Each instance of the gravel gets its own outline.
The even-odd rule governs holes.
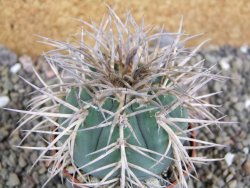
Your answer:
[[[17,76],[21,76],[29,81],[36,84],[40,84],[33,73],[29,73],[30,67],[25,67],[28,71],[25,70],[23,65],[25,58],[22,59],[22,63],[18,60],[17,55],[0,45],[0,100],[0,149],[1,153],[0,158],[0,188],[12,187],[25,188],[41,188],[44,183],[48,178],[47,169],[44,163],[39,163],[30,171],[31,167],[34,163],[39,153],[28,150],[22,150],[15,147],[12,145],[18,145],[23,137],[22,133],[18,131],[9,136],[17,126],[17,123],[20,118],[20,114],[3,110],[2,107],[18,109],[26,109],[26,104],[30,97],[28,94],[33,89]],[[47,184],[47,187],[56,188],[64,188],[64,185],[58,176]],[[37,137],[31,136],[23,143],[34,143],[34,145],[39,142]],[[40,66],[40,72],[42,68],[46,68],[44,66]],[[38,66],[34,61],[32,65]],[[25,59],[28,60],[30,64],[30,57]]]
[[[211,127],[213,134],[204,129],[197,134],[197,138],[227,145],[222,148],[199,150],[198,156],[205,155],[209,158],[221,158],[222,160],[216,162],[212,162],[207,165],[197,165],[197,172],[199,181],[191,179],[188,183],[189,187],[198,188],[210,188],[224,187],[233,188],[240,187],[245,188],[249,187],[250,177],[250,120],[249,116],[250,110],[250,50],[249,46],[245,45],[239,48],[228,46],[207,48],[199,52],[196,59],[206,58],[206,66],[210,66],[216,64],[215,69],[216,72],[221,71],[222,75],[232,77],[223,83],[211,83],[204,89],[204,93],[208,91],[213,92],[222,90],[222,93],[210,98],[210,102],[222,105],[221,112],[227,115],[224,120],[238,122],[230,125],[222,125],[219,127]],[[18,58],[17,55],[0,44],[0,76],[1,80],[0,85],[0,149],[1,153],[0,158],[0,188],[11,187],[30,188],[41,187],[44,182],[48,179],[47,169],[44,163],[39,163],[30,171],[31,167],[35,161],[39,153],[33,151],[18,149],[12,145],[18,145],[24,135],[18,131],[9,136],[17,126],[17,122],[20,118],[20,114],[1,109],[1,107],[20,109],[26,109],[26,104],[30,96],[27,94],[32,91],[32,88],[19,78],[18,75],[22,76],[29,81],[38,85],[40,84],[32,71],[31,65],[34,65],[39,72],[43,72],[43,76],[52,77],[53,75],[43,63],[43,58],[39,58],[35,63],[29,56],[25,55]],[[55,177],[46,187],[55,188],[61,188],[66,187],[59,177]],[[33,136],[28,138],[25,142],[36,144],[42,144],[37,137]],[[214,110],[212,113],[217,117],[223,115]]]
[[[206,166],[197,166],[197,171],[200,182],[193,181],[194,185],[193,187],[204,187],[208,188],[223,187],[235,188],[238,187],[247,188],[250,186],[249,165],[249,161],[250,155],[249,151],[250,145],[250,121],[249,117],[250,107],[249,103],[250,97],[250,49],[247,45],[240,48],[236,48],[229,46],[225,46],[221,47],[216,47],[205,49],[199,53],[199,58],[207,58],[206,65],[209,66],[216,64],[216,72],[221,71],[222,75],[232,78],[222,83],[210,83],[204,92],[208,90],[211,92],[222,90],[224,92],[214,97],[210,98],[210,102],[223,105],[220,109],[223,114],[228,115],[224,119],[225,121],[238,122],[230,125],[222,125],[219,127],[211,127],[213,134],[209,133],[209,131],[204,129],[196,135],[200,139],[217,142],[216,143],[227,145],[224,148],[214,149],[213,148],[199,151],[197,155],[205,155],[209,158],[222,158],[223,160],[211,163]],[[217,117],[221,117],[220,113],[216,111],[211,112]]]

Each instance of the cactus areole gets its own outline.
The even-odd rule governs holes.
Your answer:
[[[168,133],[158,124],[156,116],[160,116],[160,112],[164,111],[176,102],[177,98],[172,95],[161,95],[152,99],[151,101],[144,104],[136,102],[126,108],[126,104],[130,103],[125,101],[126,95],[123,100],[115,96],[110,96],[105,98],[100,105],[100,108],[96,105],[93,99],[85,88],[81,89],[72,88],[69,92],[66,98],[66,102],[78,108],[87,102],[94,105],[85,106],[86,114],[86,118],[76,131],[76,136],[74,146],[73,157],[75,165],[87,173],[101,179],[105,177],[112,169],[114,164],[124,162],[122,158],[126,158],[128,164],[130,164],[133,174],[142,180],[150,177],[154,174],[160,174],[169,167],[172,162],[173,153]],[[165,116],[172,117],[187,118],[187,112],[183,107],[178,106]],[[188,125],[186,122],[178,122],[170,128],[174,132],[187,129]],[[60,113],[70,114],[74,112],[63,105],[60,108]],[[58,123],[67,128],[68,124],[64,118],[60,118]],[[120,171],[118,168],[111,177],[120,176]],[[121,156],[123,148],[125,156]],[[104,126],[98,127],[103,122]],[[102,169],[99,171],[95,170]]]

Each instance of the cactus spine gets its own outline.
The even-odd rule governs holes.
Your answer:
[[[170,146],[168,135],[164,128],[160,127],[157,122],[157,114],[161,112],[158,106],[165,108],[174,103],[176,99],[170,95],[163,96],[158,96],[159,104],[156,99],[150,103],[140,107],[142,104],[134,102],[129,106],[125,107],[129,102],[125,103],[123,99],[116,98],[113,96],[107,98],[99,108],[88,107],[86,119],[79,128],[76,136],[73,156],[76,165],[84,171],[98,178],[104,178],[112,168],[117,169],[112,176],[118,176],[118,166],[121,166],[121,155],[126,158],[125,162],[130,166],[132,171],[138,178],[143,179],[151,177],[150,173],[159,174],[169,167],[172,161],[173,155],[172,149]],[[76,101],[82,101],[83,105],[87,102],[92,104],[93,100],[83,88],[80,92],[73,88],[70,91],[66,99],[66,102],[79,108],[80,104]],[[187,114],[185,110],[179,106],[168,114],[169,117],[187,118]],[[60,112],[72,114],[73,111],[62,105]],[[187,123],[183,123],[177,123],[178,128],[182,130],[187,130]],[[145,153],[140,150],[150,149],[153,153]],[[107,124],[103,127],[97,127],[104,122]],[[174,132],[181,131],[174,127],[172,128]],[[95,172],[96,170],[103,168],[103,170]],[[63,120],[58,120],[63,125]],[[140,113],[134,115],[132,114],[138,112]],[[64,124],[66,128],[69,124]],[[163,157],[160,155],[166,155]]]
[[[111,8],[108,17],[102,20],[99,26],[82,21],[87,28],[82,30],[79,41],[67,43],[44,38],[45,43],[57,47],[44,55],[55,74],[55,79],[52,84],[48,84],[36,73],[44,86],[40,88],[30,83],[37,91],[37,95],[30,101],[31,109],[26,111],[14,110],[26,114],[19,128],[29,121],[42,117],[43,119],[39,124],[31,128],[24,139],[31,133],[41,134],[46,139],[46,135],[53,136],[53,140],[48,140],[45,147],[31,147],[42,151],[36,162],[47,159],[50,163],[51,178],[69,166],[73,167],[72,176],[79,180],[78,186],[98,187],[103,186],[138,187],[148,186],[146,180],[153,177],[160,181],[162,186],[172,183],[160,175],[164,171],[171,171],[180,186],[188,187],[183,174],[188,171],[188,167],[194,168],[193,163],[200,161],[204,163],[204,158],[191,158],[188,153],[189,149],[199,149],[184,144],[191,141],[203,144],[203,148],[217,145],[213,143],[201,141],[190,137],[191,131],[213,124],[222,123],[209,112],[208,107],[217,107],[207,103],[206,98],[216,94],[212,93],[200,96],[196,93],[206,84],[212,80],[220,80],[224,77],[212,73],[212,68],[206,69],[202,66],[203,60],[194,63],[190,61],[197,51],[206,41],[197,47],[191,50],[185,48],[184,43],[194,37],[182,33],[182,22],[177,33],[154,32],[153,28],[144,25],[144,20],[139,26],[129,13],[123,23]],[[165,37],[171,37],[172,42],[161,45]],[[196,123],[194,128],[188,130],[188,123]],[[24,145],[23,148],[30,148]],[[92,179],[97,178],[97,182]]]

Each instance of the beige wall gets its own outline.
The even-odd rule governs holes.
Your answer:
[[[240,45],[250,43],[250,0],[126,0],[114,0],[110,1],[96,0],[0,0],[0,43],[3,43],[15,51],[20,54],[25,53],[36,56],[46,49],[44,45],[36,42],[37,38],[32,34],[36,34],[62,40],[79,29],[79,24],[70,18],[77,18],[88,19],[90,17],[96,21],[100,20],[101,16],[107,11],[104,2],[111,4],[112,6],[116,4],[116,11],[121,17],[126,10],[130,10],[138,21],[143,15],[147,23],[152,24],[164,24],[169,31],[176,31],[179,23],[180,17],[184,15],[184,25],[186,33],[194,34],[205,32],[207,38],[212,38],[211,44],[216,44],[221,45],[225,44]]]

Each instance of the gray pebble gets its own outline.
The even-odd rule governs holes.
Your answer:
[[[16,165],[16,156],[14,152],[12,151],[11,150],[10,155],[5,159],[8,161],[6,161],[9,166],[12,167]]]
[[[31,57],[27,55],[24,55],[20,57],[19,60],[23,67],[23,68],[25,71],[30,73],[34,71],[33,70],[32,68],[34,63],[33,62]]]
[[[6,46],[0,44],[0,65],[6,65],[10,66],[16,63],[17,59],[17,55],[9,49],[5,47]]]
[[[30,157],[31,162],[34,163],[35,163],[36,159],[37,161],[38,155],[36,151],[33,151]]]
[[[235,161],[238,166],[241,167],[241,166],[244,162],[246,159],[246,155],[243,153],[237,153],[235,157]]]
[[[227,177],[226,178],[226,182],[228,182],[233,179],[234,175],[230,173],[229,173]]]
[[[15,146],[19,144],[21,140],[18,134],[18,132],[15,132],[15,134],[14,132],[12,136],[9,140],[9,142],[11,146]]]
[[[245,104],[241,102],[239,102],[235,104],[234,107],[238,112],[240,112],[244,110],[245,106]]]
[[[250,174],[250,156],[248,156],[247,159],[243,165],[243,169],[248,177]]]
[[[219,185],[216,187],[224,187],[225,185],[225,183],[223,179],[219,178],[218,179],[217,185]]]
[[[33,177],[34,182],[38,184],[39,182],[39,176],[37,172],[35,170],[32,174],[32,179]]]
[[[45,173],[47,170],[47,168],[43,165],[41,165],[38,171],[38,172],[40,175]]]
[[[214,86],[214,89],[216,92],[221,91],[221,83],[220,85],[217,81]]]
[[[3,86],[5,91],[11,91],[14,87],[12,82],[8,79],[7,78],[4,82],[4,85]]]
[[[21,188],[34,188],[36,184],[35,183],[31,176],[26,174],[22,181],[21,186]]]
[[[18,162],[19,166],[23,168],[24,167],[28,164],[27,163],[22,154],[19,156]]]
[[[14,74],[16,75],[11,75],[11,82],[15,84],[17,84],[17,82],[21,79],[17,76],[19,75]]]
[[[6,127],[1,127],[0,130],[0,142],[6,138],[8,137],[9,133]]]
[[[236,188],[237,186],[237,181],[235,180],[233,180],[229,182],[228,185],[229,188]]]
[[[2,168],[0,175],[1,178],[5,180],[7,179],[7,176],[8,172],[6,168]],[[2,164],[2,166],[3,166],[3,165]]]
[[[19,94],[15,92],[11,92],[10,95],[11,101],[14,102],[18,102],[18,101],[20,95]]]
[[[20,181],[17,175],[18,174],[12,173],[10,173],[9,176],[7,183],[7,185],[11,187],[18,186],[20,183]]]

